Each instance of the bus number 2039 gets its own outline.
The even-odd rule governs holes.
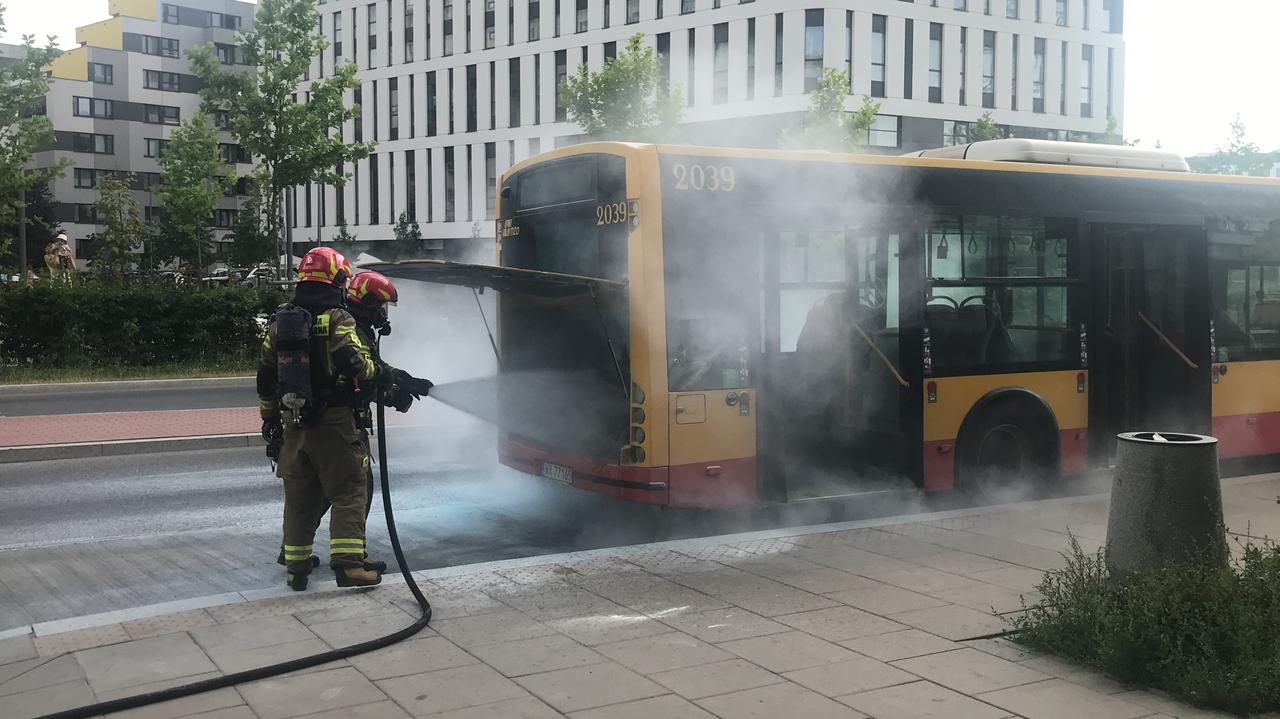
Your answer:
[[[712,165],[695,165],[674,164],[672,168],[675,181],[675,190],[722,192],[733,192],[736,186],[736,175],[733,167]]]
[[[628,218],[628,207],[626,202],[618,202],[595,207],[597,221],[596,226],[618,224],[625,223]]]

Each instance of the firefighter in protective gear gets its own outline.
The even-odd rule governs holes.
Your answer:
[[[387,388],[385,403],[400,412],[407,412],[414,400],[426,396],[433,384],[428,380],[416,378],[381,361],[378,350],[379,336],[391,334],[387,306],[398,301],[398,292],[388,278],[376,272],[361,272],[351,281],[347,291],[347,309],[355,320],[357,333],[379,367],[381,377],[392,377],[392,383]],[[367,445],[372,424],[371,402],[377,401],[377,387],[366,384],[359,387],[355,411],[357,424]],[[366,520],[372,503],[374,479],[371,463],[366,463],[367,473],[366,484],[367,501],[365,509]],[[386,563],[366,559],[364,568],[385,571]],[[315,520],[315,526],[318,527],[330,506],[326,500]],[[277,563],[286,564],[283,546]]]
[[[312,545],[318,516],[326,500],[332,504],[330,519],[330,562],[339,586],[372,586],[381,582],[381,572],[365,565],[365,513],[367,501],[368,442],[356,426],[354,411],[357,403],[354,389],[361,382],[378,382],[381,374],[349,313],[343,307],[346,285],[352,274],[348,260],[330,247],[319,247],[307,253],[298,266],[299,280],[292,303],[283,306],[276,317],[300,308],[310,314],[311,324],[301,364],[309,365],[311,398],[300,406],[291,394],[282,395],[280,357],[298,348],[278,339],[280,322],[272,323],[263,342],[257,384],[264,426],[283,424],[283,438],[278,469],[285,491],[284,532],[288,586],[298,591],[305,589],[313,566]]]

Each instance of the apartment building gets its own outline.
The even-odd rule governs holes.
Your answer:
[[[296,187],[291,219],[296,242],[330,241],[343,223],[361,241],[390,240],[397,217],[406,211],[420,222],[430,247],[447,257],[464,256],[468,244],[449,241],[491,236],[497,177],[515,162],[576,140],[581,130],[567,121],[556,87],[581,64],[596,71],[638,31],[662,57],[663,82],[682,88],[686,101],[682,138],[691,143],[775,147],[781,130],[799,124],[824,67],[840,68],[850,75],[848,108],[856,108],[865,94],[882,106],[868,139],[873,151],[896,153],[966,141],[969,124],[986,111],[1019,136],[1048,138],[1106,130],[1109,117],[1123,122],[1123,0],[561,0],[318,0],[321,32],[333,43],[311,66],[310,77],[327,77],[338,63],[355,61],[362,86],[349,97],[363,112],[343,130],[347,140],[377,140],[376,154],[345,169],[353,178],[342,188]]]
[[[75,40],[80,44],[54,61],[49,68],[52,81],[45,109],[57,132],[54,146],[36,154],[32,163],[43,167],[69,157],[73,165],[53,185],[53,195],[60,204],[62,227],[75,244],[77,264],[83,269],[94,251],[89,237],[100,228],[94,208],[99,181],[112,173],[134,173],[137,198],[147,221],[156,220],[160,211],[156,190],[162,181],[159,159],[173,130],[199,108],[199,84],[184,53],[190,48],[214,42],[218,56],[226,66],[243,66],[236,42],[236,30],[252,25],[256,5],[236,0],[105,0],[110,18],[77,28]],[[217,239],[228,235],[236,217],[238,197],[233,193],[219,201],[212,224]],[[221,142],[223,157],[241,176],[248,173],[252,159],[223,131]]]

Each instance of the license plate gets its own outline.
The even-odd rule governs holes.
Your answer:
[[[542,476],[546,478],[554,480],[568,484],[572,483],[573,470],[568,467],[550,463],[542,463]]]

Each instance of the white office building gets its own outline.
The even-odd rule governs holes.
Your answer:
[[[420,223],[429,248],[448,258],[463,256],[471,243],[450,241],[492,237],[496,179],[515,162],[579,139],[580,129],[567,122],[555,88],[581,64],[597,70],[638,32],[661,54],[666,80],[684,92],[683,142],[776,148],[780,130],[800,123],[823,67],[842,68],[852,77],[848,108],[856,108],[865,94],[881,104],[869,141],[873,151],[903,152],[965,141],[968,125],[986,111],[1018,137],[1062,138],[1065,133],[1102,133],[1111,117],[1123,125],[1123,0],[583,0],[318,0],[322,32],[333,44],[311,67],[310,78],[329,76],[338,62],[356,61],[362,86],[351,98],[363,114],[343,130],[348,140],[377,140],[376,154],[345,169],[353,178],[342,188],[296,188],[292,219],[295,243],[330,242],[342,224],[362,242],[391,240],[397,216],[406,211]]]

